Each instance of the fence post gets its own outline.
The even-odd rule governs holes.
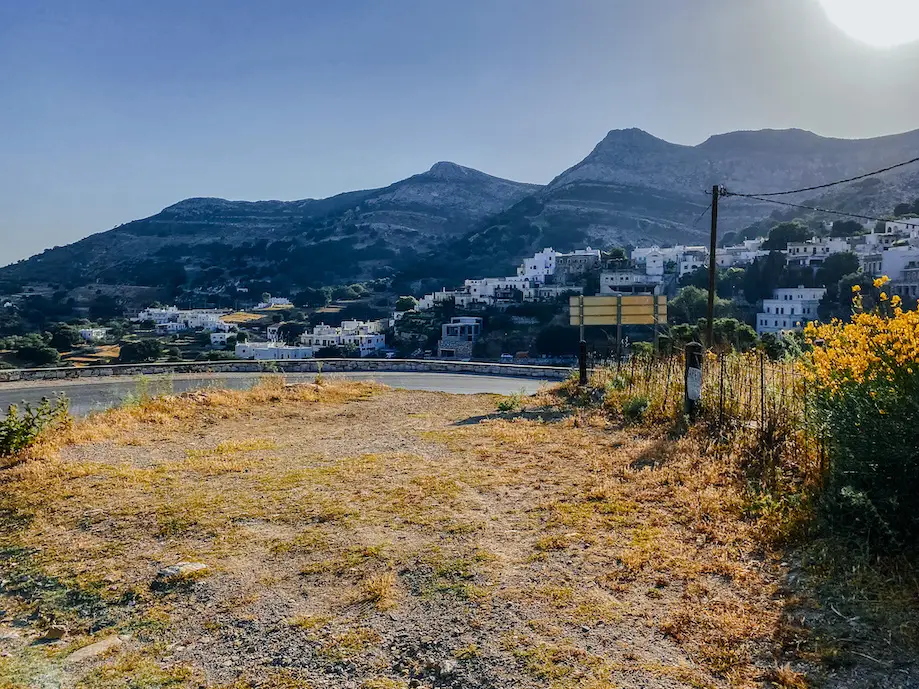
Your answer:
[[[703,346],[699,343],[693,342],[686,345],[685,350],[684,393],[684,410],[692,422],[697,418],[701,397],[702,377]]]

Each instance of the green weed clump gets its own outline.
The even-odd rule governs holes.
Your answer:
[[[70,422],[69,401],[61,395],[53,400],[45,398],[35,407],[26,402],[21,412],[16,405],[10,405],[5,418],[0,421],[0,457],[9,457],[32,445],[46,429],[60,426]]]
[[[637,396],[629,399],[623,404],[622,411],[624,418],[631,423],[636,423],[642,420],[650,405],[649,399],[644,396]]]
[[[523,394],[518,392],[503,398],[497,404],[497,410],[503,413],[512,412],[521,408],[523,400]]]

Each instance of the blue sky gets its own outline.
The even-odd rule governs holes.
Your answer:
[[[32,0],[0,4],[0,265],[140,217],[192,195],[247,199],[323,197],[346,190],[385,185],[447,159],[512,179],[543,183],[585,156],[609,129],[636,126],[671,141],[695,145],[715,133],[739,129],[799,127],[834,136],[865,137],[919,128],[919,44],[879,51],[854,42],[830,25],[814,0],[274,0],[246,1]]]

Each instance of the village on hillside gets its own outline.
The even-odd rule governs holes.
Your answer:
[[[548,247],[522,260],[514,276],[469,278],[460,285],[419,296],[384,296],[369,304],[373,292],[358,284],[340,292],[344,298],[312,309],[302,295],[276,296],[265,294],[239,309],[189,308],[154,303],[125,320],[113,309],[106,319],[85,319],[53,331],[47,337],[6,338],[7,365],[87,364],[120,361],[252,359],[279,360],[333,357],[440,358],[568,363],[576,350],[575,330],[567,324],[567,300],[570,295],[663,295],[669,299],[669,327],[679,338],[688,339],[702,316],[700,291],[707,287],[708,247],[674,245],[602,250],[589,247],[561,252]],[[909,304],[919,298],[919,217],[907,216],[866,227],[854,221],[813,224],[779,223],[765,236],[717,248],[718,304],[716,316],[731,333],[733,346],[759,338],[779,352],[782,339],[802,330],[806,323],[846,312],[847,289],[885,274],[890,280],[888,290]],[[34,295],[9,296],[0,306],[7,316],[25,308]],[[633,329],[626,333],[632,342],[650,339],[647,330]],[[608,335],[604,332],[593,344],[600,349]],[[245,300],[248,290],[240,285],[237,293]]]

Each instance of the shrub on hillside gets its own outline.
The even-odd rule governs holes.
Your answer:
[[[919,312],[901,310],[899,297],[878,293],[878,307],[869,312],[861,311],[861,290],[855,287],[855,313],[850,324],[835,320],[826,325],[809,325],[805,334],[815,348],[807,355],[805,379],[814,399],[814,412],[827,448],[828,461],[826,489],[823,500],[824,512],[831,524],[848,532],[857,531],[875,545],[890,546],[907,542],[919,529],[919,411]],[[875,290],[882,290],[887,278],[875,280]]]
[[[43,398],[40,404],[34,407],[26,402],[21,413],[15,405],[10,406],[5,417],[0,420],[0,457],[8,457],[26,448],[37,440],[40,434],[47,428],[65,423],[69,420],[69,405],[67,399],[62,396],[52,401],[47,398]]]
[[[28,365],[39,366],[43,366],[60,363],[60,356],[58,351],[50,347],[46,346],[25,345],[15,350],[15,354],[16,358]]]
[[[163,344],[158,340],[148,339],[135,342],[126,342],[121,345],[118,362],[124,364],[141,363],[154,362],[163,356]]]

